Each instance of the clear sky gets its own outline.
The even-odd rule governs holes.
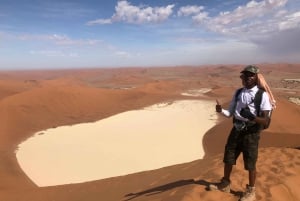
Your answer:
[[[300,63],[300,0],[259,0],[255,1],[237,0],[95,0],[0,0],[0,69],[57,68],[100,67],[190,65],[217,64],[243,64],[267,62],[272,63],[281,62]]]

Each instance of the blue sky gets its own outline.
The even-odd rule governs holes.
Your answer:
[[[140,66],[167,66],[190,65],[219,64],[242,64],[267,62],[272,63],[281,62],[300,63],[300,0],[259,0],[255,1],[237,0],[125,0],[118,1],[114,0],[12,0],[0,0],[0,69],[35,69],[58,68],[107,67]]]

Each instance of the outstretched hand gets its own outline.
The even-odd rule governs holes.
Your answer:
[[[216,100],[216,112],[220,113],[221,111],[222,113],[222,107],[217,99]]]

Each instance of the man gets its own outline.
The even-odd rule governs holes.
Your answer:
[[[234,124],[226,143],[223,161],[224,163],[224,175],[220,183],[208,185],[210,190],[218,190],[226,192],[230,192],[230,176],[233,168],[240,153],[243,153],[244,167],[249,172],[249,183],[246,187],[246,191],[239,201],[252,201],[256,199],[255,191],[256,169],[256,164],[258,153],[258,146],[261,128],[269,123],[270,119],[270,112],[272,108],[268,94],[265,92],[262,93],[262,98],[260,106],[260,114],[257,113],[254,101],[255,96],[259,89],[258,84],[258,78],[259,68],[250,64],[243,69],[240,77],[244,86],[241,90],[237,90],[232,100],[228,110],[223,109],[217,100],[216,111],[228,117],[233,116],[233,124]]]

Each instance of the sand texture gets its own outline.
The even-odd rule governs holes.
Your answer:
[[[220,66],[147,68],[84,69],[70,70],[28,71],[0,71],[0,201],[123,201],[127,200],[140,201],[211,201],[215,200],[232,201],[237,200],[242,193],[247,183],[247,173],[243,168],[243,162],[240,157],[232,175],[232,193],[211,192],[206,190],[208,184],[219,180],[223,173],[222,155],[225,141],[232,125],[231,119],[219,117],[217,124],[204,134],[202,144],[205,154],[204,158],[189,162],[165,167],[158,169],[134,173],[122,176],[80,183],[47,187],[39,187],[29,179],[18,163],[16,156],[18,145],[36,133],[45,130],[62,126],[93,122],[127,111],[139,109],[159,103],[181,100],[204,100],[213,101],[217,99],[226,108],[235,90],[241,86],[239,73],[243,66],[239,65]],[[273,113],[271,127],[263,132],[261,137],[257,170],[257,201],[300,201],[300,123],[300,107],[296,100],[300,98],[300,64],[261,64],[261,70],[272,89],[277,101],[277,108]],[[189,145],[183,144],[178,148],[184,152]]]

